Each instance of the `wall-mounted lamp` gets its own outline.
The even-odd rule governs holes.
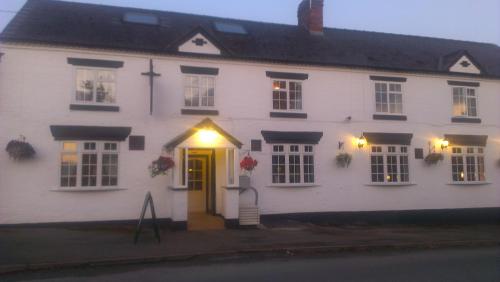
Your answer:
[[[449,145],[449,141],[447,140],[441,140],[441,148],[442,150],[446,149]]]
[[[359,149],[363,148],[367,143],[367,142],[366,138],[362,135],[359,139],[358,137],[357,144]]]
[[[198,136],[200,141],[205,144],[210,144],[214,143],[217,139],[218,137],[218,133],[215,131],[209,128],[205,128],[207,129],[200,129],[198,132]]]

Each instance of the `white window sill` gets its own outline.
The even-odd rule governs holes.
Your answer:
[[[276,188],[306,188],[319,187],[320,185],[312,183],[310,184],[287,184],[283,183],[285,184],[273,184],[267,185],[267,187]]]
[[[473,186],[488,185],[492,184],[492,183],[484,181],[478,181],[476,182],[452,182],[446,184],[448,185],[450,185],[455,186],[453,185],[460,186]]]
[[[414,183],[408,182],[406,183],[369,183],[364,185],[366,186],[383,187],[397,187],[414,186],[418,184]]]
[[[55,188],[50,190],[50,191],[57,192],[100,192],[115,191],[128,190],[124,188],[110,187],[102,187],[86,188],[76,187],[74,188]]]
[[[229,185],[227,186],[223,186],[221,187],[227,190],[239,190],[240,188],[240,186],[233,185]]]
[[[168,186],[168,189],[176,191],[179,191],[188,190],[188,187],[186,186]]]

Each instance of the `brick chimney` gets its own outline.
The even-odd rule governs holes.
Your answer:
[[[303,27],[308,30],[312,34],[319,34],[319,35],[323,34],[323,0],[302,0],[298,7],[298,13],[297,11],[298,21],[298,25]]]

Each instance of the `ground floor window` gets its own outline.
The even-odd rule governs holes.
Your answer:
[[[113,187],[118,185],[118,143],[112,142],[82,141],[64,141],[62,144],[62,150],[60,158],[60,187],[79,187],[83,188],[100,187]]]
[[[451,163],[452,175],[452,182],[470,182],[485,181],[484,156],[484,148],[480,147],[452,147]]]
[[[393,145],[373,145],[371,148],[370,163],[371,161],[371,182],[376,183],[409,183],[409,167],[408,148],[407,146]]]
[[[306,145],[294,144],[292,145],[273,145],[272,150],[272,183],[279,184],[310,184],[315,182],[314,165],[314,149],[312,145]]]

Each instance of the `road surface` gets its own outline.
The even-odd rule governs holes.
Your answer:
[[[214,258],[207,261],[172,262],[159,264],[78,269],[55,271],[27,273],[4,277],[0,277],[1,281],[116,281],[124,282],[129,281],[173,281],[177,282],[192,281],[242,282],[251,281],[308,281],[440,281],[500,281],[500,247],[490,247],[490,248],[387,252],[344,254],[335,254],[316,256],[298,256]]]

